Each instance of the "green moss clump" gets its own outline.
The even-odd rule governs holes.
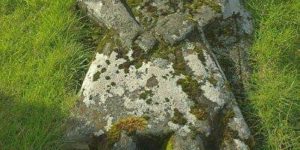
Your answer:
[[[93,81],[96,81],[100,78],[101,72],[97,71],[93,76]]]
[[[110,65],[110,61],[108,60],[105,61],[107,65]]]
[[[175,71],[175,74],[179,75],[180,74],[184,74],[185,76],[186,72],[186,63],[183,56],[182,51],[179,50],[175,52],[175,60],[173,64],[173,67]]]
[[[129,57],[127,56],[128,52],[128,50],[124,49],[116,49],[117,53],[118,53],[117,58],[122,58],[126,60],[124,63],[119,65],[119,69],[124,69],[125,73],[129,73],[129,70],[130,66],[135,66],[136,69],[140,68],[143,64],[143,62],[147,62],[150,57],[150,55],[147,55],[138,45],[134,44],[132,48],[133,52],[133,55],[132,53],[133,60],[129,60]]]
[[[150,98],[151,99],[147,99],[146,102],[146,103],[150,105],[150,103],[151,105],[153,100]]]
[[[223,117],[222,121],[223,127],[224,125],[223,137],[223,141],[232,142],[233,142],[233,139],[240,137],[238,136],[238,132],[231,129],[230,128],[228,125],[229,122],[231,118],[232,118],[236,115],[235,114],[233,110],[230,110],[226,112]]]
[[[190,112],[194,115],[195,115],[195,117],[199,120],[203,120],[207,119],[208,115],[209,114],[198,105],[196,105],[192,107]]]
[[[197,9],[201,8],[201,7],[206,5],[213,9],[216,12],[221,12],[221,6],[214,0],[192,0],[192,2],[187,2],[185,5],[185,7],[191,9],[193,11],[197,10]]]
[[[200,89],[200,84],[196,81],[198,80],[193,79],[191,76],[185,76],[187,77],[183,79],[179,79],[177,82],[178,85],[181,85],[182,89],[189,97],[189,98],[193,100],[197,103],[196,100],[197,96],[198,98],[199,96],[202,92]]]
[[[234,142],[233,141],[233,139],[240,137],[238,136],[238,132],[233,130],[228,127],[224,130],[223,136],[223,140],[226,141]]]
[[[166,103],[167,102],[170,102],[170,99],[169,98],[165,98]]]
[[[198,59],[202,61],[201,62],[205,65],[206,65],[206,60],[203,50],[198,50]]]
[[[166,44],[165,42],[161,41],[160,42],[153,50],[152,57],[157,58],[169,59],[169,55],[168,57],[169,54],[174,54],[176,50],[177,47],[172,47]]]
[[[118,35],[116,31],[112,29],[106,29],[102,32],[104,32],[104,35],[98,44],[97,49],[96,47],[97,52],[102,53],[104,48],[105,48],[106,44],[110,43],[111,44],[111,48],[109,52],[105,52],[109,54],[110,54],[110,51],[111,53],[113,49],[121,47],[121,42],[119,38],[116,38],[116,35]]]
[[[152,90],[148,90],[140,94],[139,98],[142,99],[147,100],[145,99],[149,99],[148,98],[153,96],[153,94]]]
[[[235,114],[233,110],[229,110],[231,111],[226,112],[223,118],[223,123],[222,121],[223,125],[227,126],[226,125],[228,124],[229,120],[235,116]]]
[[[120,137],[121,132],[124,131],[128,133],[126,134],[132,134],[137,131],[140,130],[144,130],[146,127],[148,123],[147,124],[147,120],[141,117],[130,116],[130,117],[125,118],[121,119],[113,125],[109,131],[108,132],[108,138],[111,143],[114,143],[118,141]]]
[[[102,68],[101,71],[101,73],[103,73],[107,71],[107,69],[106,68]]]
[[[142,4],[143,0],[127,0],[127,4],[132,8],[138,6],[140,4]]]
[[[116,83],[115,82],[111,82],[111,86],[116,86]]]
[[[108,76],[105,77],[106,80],[110,80],[112,78]]]
[[[213,76],[212,74],[207,80],[213,85],[216,86],[218,82],[218,80],[216,80]]]
[[[187,123],[186,117],[185,119],[183,115],[180,111],[179,113],[179,111],[176,107],[174,110],[174,115],[171,120],[175,123],[177,124],[184,125]]]

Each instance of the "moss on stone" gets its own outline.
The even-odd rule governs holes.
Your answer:
[[[153,95],[153,91],[151,90],[148,90],[144,91],[144,92],[140,94],[139,98],[142,99],[146,100],[147,99],[152,97]]]
[[[144,115],[141,117],[148,121],[152,118],[148,115]]]
[[[207,119],[208,115],[208,113],[202,108],[198,105],[194,105],[196,106],[191,107],[191,111],[190,111],[194,116],[195,114],[195,117],[199,120],[203,120]]]
[[[117,39],[116,36],[117,35],[118,35],[116,31],[112,29],[106,29],[102,32],[104,32],[104,35],[98,44],[97,49],[96,47],[97,52],[102,53],[104,48],[105,48],[106,44],[110,43],[112,47],[111,46],[111,50],[116,47],[120,47],[121,46],[121,42],[118,37]],[[110,50],[109,54],[111,52]]]
[[[205,5],[210,7],[211,8],[216,12],[221,12],[221,6],[215,1],[217,0],[194,0],[190,1],[189,3],[189,1],[185,3],[185,7],[191,9],[189,10],[195,11],[203,6],[205,6]]]
[[[228,127],[227,126],[223,133],[223,140],[229,142],[233,142],[233,139],[239,138],[238,133],[238,132],[233,130]]]
[[[138,6],[140,4],[142,4],[143,0],[126,0],[128,5],[132,8]]]
[[[179,51],[175,51],[175,59],[173,65],[174,71],[175,69],[175,74],[177,75],[181,74],[185,75],[186,73],[186,63],[185,61],[181,50],[177,50]]]
[[[106,68],[102,68],[101,71],[101,73],[103,73],[107,71],[107,69]]]
[[[112,78],[108,76],[105,77],[106,80],[110,80]]]
[[[111,82],[111,86],[116,86],[116,83],[115,82]]]
[[[118,59],[122,58],[126,60],[124,63],[119,65],[119,69],[124,69],[125,73],[129,73],[129,70],[130,66],[135,66],[136,69],[139,69],[143,64],[143,62],[147,62],[150,58],[150,56],[145,53],[138,45],[134,44],[133,44],[132,48],[133,54],[132,53],[133,60],[130,60],[127,54],[128,54],[128,51],[125,47],[124,50],[118,49],[116,49],[117,53],[118,53],[117,57]]]
[[[171,120],[175,123],[177,124],[184,125],[188,122],[187,121],[183,114],[176,108],[174,110],[174,115]]]
[[[121,132],[124,131],[128,133],[126,134],[132,134],[137,131],[140,130],[144,130],[146,127],[148,123],[147,124],[147,120],[141,117],[130,116],[122,119],[121,119],[114,124],[108,132],[108,137],[110,142],[113,143],[117,142],[119,140]]]
[[[152,104],[152,100],[153,101],[150,97],[150,99],[147,99],[146,102],[148,105]]]
[[[201,62],[204,64],[202,65],[206,65],[206,60],[203,50],[199,50],[197,51],[198,53],[198,59],[202,61]]]
[[[223,134],[223,144],[224,142],[228,142],[232,143],[233,141],[233,139],[239,138],[238,133],[238,132],[231,129],[228,125],[228,124],[231,118],[232,119],[235,115],[235,114],[233,110],[229,110],[226,112],[225,113],[222,119],[222,123],[224,127]]]
[[[108,60],[105,61],[107,65],[110,65],[110,61]]]
[[[218,81],[219,80],[216,80],[213,76],[212,74],[207,80],[210,81],[208,82],[215,86],[217,85]]]
[[[173,47],[166,44],[166,43],[162,41],[153,49],[152,56],[154,58],[158,58],[169,59],[169,55],[168,57],[169,54],[174,54],[175,50],[176,52],[176,47]]]
[[[165,98],[165,102],[170,102],[170,99],[169,98]]]
[[[93,76],[93,81],[96,81],[100,78],[101,72],[97,71]]]
[[[200,89],[200,85],[197,80],[193,79],[191,76],[187,76],[183,79],[179,79],[177,82],[177,84],[181,86],[183,91],[186,93],[187,93],[188,97],[193,100],[196,101],[195,99],[202,93]]]
[[[233,118],[235,115],[234,111],[232,110],[230,110],[226,112],[223,118],[223,123],[222,121],[223,125],[227,126],[226,125],[230,122],[228,121]]]

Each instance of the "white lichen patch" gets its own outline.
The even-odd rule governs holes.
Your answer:
[[[95,137],[96,136],[100,136],[104,134],[104,131],[102,130],[98,130],[100,131],[94,132]]]
[[[197,126],[199,121],[194,115],[190,113],[190,108],[193,103],[188,97],[188,95],[183,91],[181,86],[177,84],[177,80],[185,78],[183,75],[173,75],[172,72],[175,72],[173,68],[173,64],[159,59],[152,62],[143,63],[138,69],[134,66],[130,66],[127,73],[124,69],[118,67],[126,62],[126,60],[121,58],[118,60],[116,51],[112,53],[109,57],[102,54],[97,54],[96,59],[91,66],[84,81],[81,92],[84,98],[83,102],[89,107],[101,110],[103,114],[106,112],[117,113],[128,115],[142,116],[146,115],[151,117],[151,122],[158,124],[167,120],[170,120],[174,115],[174,109],[177,109],[188,122],[185,124]],[[106,122],[105,131],[109,130],[113,120],[112,116],[110,114],[106,114],[103,118]],[[156,84],[150,87],[147,87],[147,83],[152,78],[155,77]],[[94,79],[97,72],[101,73],[98,78]],[[181,132],[188,131],[185,127]],[[148,92],[148,95],[141,96],[141,95]],[[113,106],[109,105],[108,103],[113,103]],[[105,72],[101,72],[105,67]],[[123,111],[121,112],[115,112],[117,111]],[[131,55],[132,53],[127,54]]]
[[[189,68],[193,71],[193,75],[195,76],[195,79],[199,79],[200,76],[205,82],[201,87],[204,93],[205,98],[206,97],[213,102],[217,103],[219,106],[223,106],[225,103],[229,93],[225,91],[224,84],[224,79],[221,74],[219,69],[213,60],[210,55],[207,54],[206,50],[203,50],[201,55],[203,55],[205,59],[205,62],[200,62],[202,61],[198,58],[198,54],[197,52],[193,52],[189,54],[185,54],[184,58]],[[210,79],[212,78],[216,83],[211,83]]]
[[[247,124],[246,123],[239,108],[237,106],[233,106],[233,108],[232,108],[235,114],[235,116],[230,121],[228,124],[231,129],[238,132],[238,134],[239,138],[245,140],[249,139],[251,134],[250,135],[250,131]]]
[[[234,139],[235,148],[238,150],[249,150],[250,148],[243,142],[238,139]]]
[[[113,117],[112,117],[109,115],[105,117],[105,118],[107,122],[106,126],[104,127],[106,131],[109,131],[111,129],[112,125]]]
[[[205,67],[203,63],[203,61],[202,63],[200,59],[199,61],[198,55],[195,51],[193,54],[190,54],[184,57],[184,58],[186,62],[190,69],[191,68],[193,72],[193,76],[194,75],[197,77],[207,78],[208,77],[208,73],[205,69]],[[188,46],[191,47],[192,49],[192,46]]]
[[[218,105],[223,106],[225,103],[224,97],[221,97],[224,95],[221,90],[217,87],[216,87],[213,85],[208,81],[206,81],[204,85],[201,86],[201,88],[204,92],[204,96],[213,102],[217,103]]]

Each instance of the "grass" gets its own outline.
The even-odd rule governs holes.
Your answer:
[[[96,46],[92,44],[101,31],[94,29],[86,24],[80,23],[80,19],[74,11],[75,0],[2,0],[0,4],[0,117],[0,149],[59,149],[64,128],[64,121],[76,98],[76,94],[87,68],[88,63],[92,55],[89,49]],[[256,29],[254,44],[251,53],[254,70],[248,91],[249,101],[242,104],[242,108],[256,138],[256,149],[268,149],[272,150],[281,149],[300,149],[299,141],[300,123],[300,90],[299,85],[300,53],[299,49],[300,23],[300,1],[294,0],[247,0],[247,6],[252,12],[256,22]]]
[[[256,22],[256,30],[253,48],[251,51],[251,58],[253,61],[254,70],[249,88],[249,102],[242,108],[248,119],[256,137],[256,149],[271,150],[295,149],[300,149],[300,81],[299,83],[300,56],[300,1],[294,0],[249,0],[247,3],[249,8],[252,12]]]
[[[91,39],[84,37],[89,35],[89,31],[85,30],[86,25],[81,24],[79,18],[74,11],[75,0],[2,0],[0,4],[0,120],[0,149],[59,149],[62,136],[64,129],[64,121],[73,103],[76,98],[76,94],[86,70],[89,61],[92,55],[88,49],[92,46],[82,45],[82,39],[86,42]]]

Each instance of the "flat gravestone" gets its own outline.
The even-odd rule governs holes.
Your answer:
[[[158,149],[177,150],[209,150],[213,149],[244,150],[251,149],[252,141],[249,129],[244,120],[225,75],[221,67],[224,63],[219,63],[221,56],[213,52],[219,52],[225,54],[236,51],[231,47],[239,47],[239,51],[246,53],[249,42],[249,36],[252,32],[252,27],[249,15],[244,9],[238,0],[127,0],[79,0],[79,6],[95,21],[108,31],[101,42],[101,51],[97,53],[85,77],[80,93],[81,98],[72,112],[69,128],[66,134],[66,149],[101,149],[127,150],[148,149],[154,150]]]

